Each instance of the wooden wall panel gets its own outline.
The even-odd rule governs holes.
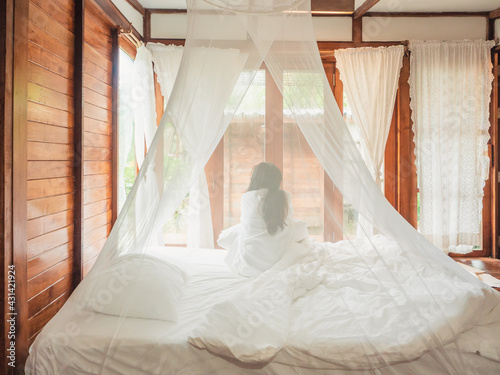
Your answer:
[[[71,292],[71,268],[73,260],[73,237],[74,177],[72,171],[74,155],[73,137],[74,117],[73,103],[74,87],[73,81],[74,63],[74,18],[73,1],[57,2],[41,0],[30,0],[29,7],[28,46],[28,64],[29,68],[27,92],[28,96],[27,151],[27,257],[28,331],[30,344],[45,324],[58,310]]]
[[[63,77],[68,79],[72,79],[73,75],[73,65],[54,55],[35,44],[29,42],[28,49],[28,57],[30,62],[37,64],[50,71]]]
[[[42,310],[47,306],[46,301],[49,300],[53,300],[59,296],[63,295],[67,289],[71,286],[71,278],[65,277],[33,298],[32,301],[29,312],[32,317]]]
[[[69,226],[73,221],[73,210],[67,210],[51,215],[47,215],[36,219],[30,220],[27,226],[27,239],[29,240],[47,233]]]
[[[104,20],[92,2],[86,2],[84,23],[85,33],[83,75],[84,73],[83,90],[84,94],[83,141],[84,150],[83,155],[83,218],[82,251],[83,277],[93,264],[111,230],[112,212],[112,123],[113,119],[112,94],[112,29],[105,19]]]
[[[27,180],[34,180],[46,178],[50,178],[70,176],[72,175],[72,165],[71,161],[58,161],[54,162],[48,161],[28,161],[27,168]]]

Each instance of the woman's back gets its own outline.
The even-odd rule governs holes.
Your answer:
[[[268,269],[280,259],[292,243],[293,237],[289,224],[289,219],[293,211],[290,203],[289,205],[289,212],[284,224],[283,229],[278,229],[275,234],[270,234],[267,228],[267,224],[262,214],[261,204],[268,192],[266,188],[244,193],[241,199],[241,210],[240,255],[247,264],[249,269],[246,273],[260,273]],[[287,193],[289,202],[291,202],[291,197]]]
[[[292,221],[293,209],[290,194],[280,189],[282,174],[278,167],[271,163],[263,162],[254,167],[249,187],[246,193],[241,197],[241,215],[239,224],[222,232],[217,242],[220,246],[229,250],[226,261],[229,267],[246,276],[255,277],[273,266],[277,261],[281,259],[294,241],[299,241],[308,237],[307,229],[304,222]]]

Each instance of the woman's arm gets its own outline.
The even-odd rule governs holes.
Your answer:
[[[241,223],[239,223],[227,229],[226,229],[221,232],[218,239],[217,240],[218,245],[223,248],[229,250],[233,247],[233,244],[236,244],[238,239],[239,232],[241,227]]]

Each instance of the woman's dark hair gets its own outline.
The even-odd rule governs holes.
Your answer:
[[[267,188],[268,192],[261,204],[260,208],[264,219],[267,225],[267,229],[270,234],[275,234],[279,229],[283,229],[285,220],[288,214],[288,204],[287,197],[284,191],[280,189],[282,178],[282,173],[276,165],[268,162],[262,162],[253,168],[251,180],[247,191],[252,191]]]

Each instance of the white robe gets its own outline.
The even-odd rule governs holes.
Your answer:
[[[288,212],[283,229],[272,235],[267,230],[267,226],[260,209],[260,205],[267,193],[267,188],[244,193],[241,199],[241,214],[240,223],[223,231],[218,238],[218,245],[230,251],[225,259],[228,266],[235,271],[245,276],[256,277],[276,264],[293,244],[308,238],[308,233],[306,223],[292,218],[293,210],[291,195],[287,192],[288,206]]]

